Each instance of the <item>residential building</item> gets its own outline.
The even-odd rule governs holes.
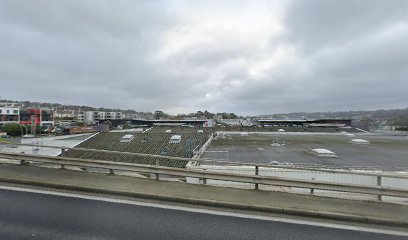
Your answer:
[[[124,119],[124,115],[125,116],[122,112],[111,112],[93,111],[82,111],[81,113],[80,111],[77,117],[79,122],[83,122],[87,124],[94,124],[100,120],[111,120]]]
[[[74,119],[76,116],[76,112],[75,110],[57,109],[56,111],[55,109],[54,116],[55,118],[64,119]]]
[[[29,108],[25,109],[21,109],[20,112],[20,121],[19,119],[20,124],[29,125],[33,124],[43,126],[53,126],[54,124],[54,110],[52,109],[44,109]]]
[[[7,107],[0,107],[0,125],[3,125],[9,123],[18,123],[20,119],[20,113],[19,108]]]

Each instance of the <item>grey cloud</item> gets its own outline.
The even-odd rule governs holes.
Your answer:
[[[345,44],[352,41],[357,37],[375,32],[382,28],[387,27],[395,23],[407,21],[408,2],[401,0],[379,1],[362,0],[360,1],[347,0],[343,1],[329,0],[313,0],[311,1],[292,1],[287,10],[286,21],[291,40],[303,47],[305,51],[314,51],[321,48]]]
[[[204,110],[236,112],[240,114],[254,114],[297,111],[315,111],[407,107],[406,94],[408,87],[408,45],[408,3],[401,1],[292,1],[274,6],[267,1],[230,1],[220,4],[216,1],[106,1],[58,1],[44,0],[32,2],[0,0],[0,82],[3,87],[0,93],[3,98],[22,100],[45,101],[120,108],[130,108],[140,111],[152,111],[159,109],[172,112]],[[259,6],[265,10],[266,17],[255,20],[248,17],[257,18]],[[271,30],[276,22],[282,29],[277,33]],[[255,26],[238,26],[252,20]],[[264,26],[257,32],[253,33],[251,27],[255,27]],[[282,18],[275,18],[275,12],[282,12]],[[176,31],[177,37],[169,40],[169,36]],[[208,24],[215,17],[218,21]]]

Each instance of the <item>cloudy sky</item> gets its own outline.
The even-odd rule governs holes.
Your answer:
[[[142,111],[163,110],[170,113],[193,112],[206,109],[213,112],[235,112],[243,115],[300,111],[323,111],[408,108],[408,1],[380,0],[376,1],[368,0],[301,0],[297,1],[249,0],[212,1],[168,0],[145,1],[123,0],[35,0],[0,0],[0,94],[3,99],[25,100],[121,108]]]

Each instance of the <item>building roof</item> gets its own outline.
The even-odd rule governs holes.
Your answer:
[[[63,153],[63,156],[81,158],[85,158],[99,160],[104,160],[143,164],[155,165],[157,159],[161,166],[175,167],[184,168],[193,155],[194,148],[202,146],[210,136],[210,130],[205,130],[200,134],[190,128],[183,129],[175,128],[172,133],[164,133],[164,128],[158,129],[152,129],[146,132],[109,132],[99,133],[78,145],[77,148],[86,149],[90,150],[71,149]],[[178,144],[170,143],[169,139],[177,135]],[[131,141],[121,141],[123,137],[128,140],[130,136],[134,136]],[[175,159],[171,157],[186,158],[184,159]],[[106,151],[95,151],[93,149],[102,150]]]

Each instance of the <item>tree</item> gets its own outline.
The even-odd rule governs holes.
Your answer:
[[[355,127],[360,128],[366,130],[370,130],[370,126],[371,127],[374,125],[375,121],[369,116],[363,116],[359,121],[355,123]]]
[[[154,119],[160,119],[164,117],[166,114],[162,111],[158,110],[154,112]]]
[[[112,129],[113,123],[109,120],[108,120],[104,122],[104,124],[109,126],[109,129]]]
[[[229,113],[229,117],[230,119],[234,119],[239,118],[236,114],[232,113]]]
[[[76,125],[80,127],[84,127],[86,125],[85,122],[74,122],[77,123],[73,125]]]
[[[8,135],[15,136],[21,136],[22,134],[22,130],[24,133],[24,127],[19,125],[20,124],[15,123],[11,123],[9,124],[5,124],[3,128],[4,131],[7,132]]]

